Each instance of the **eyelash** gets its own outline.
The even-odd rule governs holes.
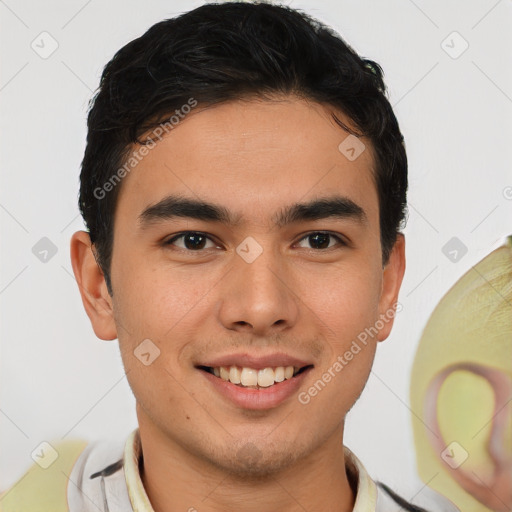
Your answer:
[[[177,240],[187,235],[199,235],[204,237],[211,241],[211,242],[216,243],[213,239],[204,232],[196,231],[187,231],[178,234],[167,240],[164,243],[165,246],[170,246]],[[328,231],[312,231],[303,236],[299,239],[297,243],[299,243],[311,236],[317,234],[322,234],[327,235],[337,240],[339,246],[347,246],[347,243],[338,235]],[[191,253],[199,253],[204,252],[205,249],[192,250],[185,248],[178,247],[178,250],[180,250]],[[309,248],[309,250],[317,252],[325,251],[329,249],[333,249],[335,246],[322,249]]]

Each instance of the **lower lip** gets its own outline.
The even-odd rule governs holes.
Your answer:
[[[275,408],[297,392],[312,367],[310,367],[294,377],[268,387],[259,389],[245,388],[224,380],[210,373],[203,370],[198,369],[209,381],[220,394],[227,398],[238,407],[245,409],[261,410]]]

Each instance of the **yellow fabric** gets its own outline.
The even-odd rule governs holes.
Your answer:
[[[49,443],[58,453],[57,459],[45,470],[35,462],[29,469],[14,485],[0,494],[0,512],[68,512],[67,495],[68,478],[77,459],[87,445],[87,441],[79,440],[70,440],[66,441],[53,441]]]

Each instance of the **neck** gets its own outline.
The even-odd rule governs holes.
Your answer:
[[[185,449],[163,434],[151,424],[139,423],[143,460],[141,478],[146,492],[155,512],[210,512],[231,511],[258,512],[263,509],[269,512],[303,512],[307,510],[327,510],[339,512],[349,512],[353,510],[355,494],[347,478],[343,445],[343,426],[309,455],[295,462],[283,470],[253,479],[227,472]]]

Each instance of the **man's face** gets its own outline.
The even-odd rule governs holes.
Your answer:
[[[136,400],[140,428],[165,442],[223,470],[256,475],[276,471],[297,459],[314,455],[324,443],[341,441],[345,415],[362,391],[372,365],[377,340],[388,336],[391,320],[372,338],[348,361],[344,356],[362,331],[375,325],[396,299],[397,290],[385,292],[385,273],[382,266],[377,190],[372,175],[373,162],[369,140],[363,139],[366,149],[353,161],[337,148],[348,135],[330,118],[330,109],[290,97],[279,101],[230,102],[204,110],[197,108],[163,138],[122,182],[116,210],[111,272],[113,295],[111,303],[124,366]],[[265,367],[296,366],[305,369],[295,377],[262,389],[243,388],[205,370],[223,364],[244,368],[249,383],[254,371]],[[197,208],[181,208],[179,216],[170,202],[151,208],[170,196],[213,205],[228,214],[235,223],[197,216]],[[339,199],[327,208],[310,208],[321,213],[308,216],[304,207],[291,218],[282,214],[295,205]],[[332,368],[339,355],[345,361],[340,371]],[[307,392],[320,379],[316,393]],[[322,377],[330,369],[331,378]]]

